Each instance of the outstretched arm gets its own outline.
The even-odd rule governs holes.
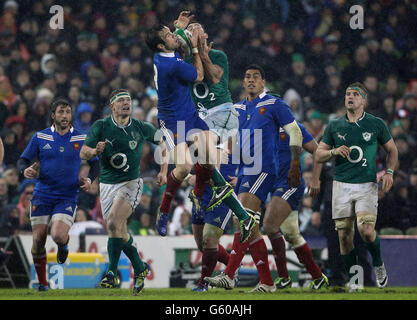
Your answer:
[[[211,83],[215,84],[219,83],[224,73],[224,71],[219,65],[213,64],[209,56],[209,52],[212,48],[213,42],[207,45],[207,39],[204,35],[200,35],[198,43],[198,48],[200,57],[202,61],[205,76]]]

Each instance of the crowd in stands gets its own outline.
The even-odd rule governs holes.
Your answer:
[[[351,29],[348,0],[277,0],[273,1],[233,0],[182,1],[178,0],[117,0],[107,1],[95,0],[61,1],[64,12],[64,29],[50,27],[52,0],[21,1],[7,0],[0,9],[0,128],[5,150],[4,162],[0,172],[0,233],[9,235],[21,232],[31,232],[28,214],[35,181],[25,179],[16,168],[16,162],[34,133],[51,125],[49,106],[54,97],[66,97],[73,107],[73,125],[86,134],[93,122],[110,114],[108,96],[113,89],[122,87],[130,90],[133,100],[133,117],[153,123],[157,127],[157,95],[153,81],[153,57],[144,41],[147,30],[161,22],[173,28],[173,22],[182,10],[190,10],[204,27],[216,49],[225,51],[229,59],[230,87],[234,103],[244,97],[241,84],[243,68],[253,62],[265,67],[268,90],[279,93],[292,110],[297,119],[319,140],[328,121],[344,113],[344,92],[347,85],[356,81],[363,81],[369,92],[368,112],[386,120],[399,151],[399,167],[395,172],[393,189],[386,194],[380,193],[377,229],[395,228],[404,234],[410,227],[417,227],[417,36],[417,2],[410,0],[357,1],[364,7],[364,29]],[[163,189],[157,188],[153,180],[159,169],[153,158],[153,146],[145,145],[140,167],[146,186],[140,205],[129,220],[131,233],[145,235],[156,233],[153,228]],[[185,183],[175,201],[169,235],[190,234],[190,204],[187,196],[191,186]],[[96,181],[89,193],[80,192],[77,222],[94,221],[103,226]],[[300,210],[301,229],[304,234],[321,235],[320,215],[313,215],[310,198],[306,195]],[[304,154],[302,163],[306,180],[311,179],[312,157]],[[378,170],[385,169],[385,155],[382,149],[378,156]],[[88,170],[88,164],[81,169]]]

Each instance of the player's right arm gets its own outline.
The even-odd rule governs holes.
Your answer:
[[[39,167],[39,162],[35,161],[31,166],[32,161],[36,158],[40,159],[39,158],[39,147],[38,142],[37,133],[32,136],[32,137],[29,143],[20,157],[17,162],[17,167],[20,173],[26,178],[35,178],[38,176],[40,165]]]
[[[198,48],[199,34],[199,30],[197,29],[193,29],[192,32],[192,37],[190,38],[189,39],[191,43],[193,49],[192,50],[192,63],[195,68],[196,68],[197,72],[197,76],[195,80],[195,82],[199,82],[203,81],[204,77],[204,70],[201,58],[199,54]]]
[[[80,151],[80,158],[83,160],[90,160],[96,156],[98,156],[103,153],[106,145],[106,141],[100,141],[101,133],[102,121],[98,120],[93,124],[90,130],[84,143]]]
[[[337,148],[333,148],[334,142],[330,130],[331,125],[329,124],[325,129],[323,136],[316,151],[315,158],[316,162],[323,163],[328,161],[334,156],[341,156],[345,158],[350,154],[350,148],[345,145],[340,146]]]
[[[207,44],[207,39],[200,35],[200,38],[198,42],[198,46],[199,54],[203,64],[204,72],[206,78],[214,85],[220,82],[224,72],[223,68],[217,64],[213,64],[208,54],[212,47],[213,43],[212,41],[208,46]],[[227,65],[227,59],[224,54],[224,58],[222,55],[222,59]]]
[[[80,158],[83,160],[89,160],[96,156],[98,156],[104,152],[105,146],[107,142],[99,141],[94,149],[84,144],[80,152]]]

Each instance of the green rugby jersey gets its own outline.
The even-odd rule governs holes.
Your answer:
[[[322,140],[323,142],[335,148],[345,145],[352,149],[347,159],[340,156],[335,156],[335,167],[334,180],[349,183],[357,183],[376,182],[376,176],[377,172],[376,163],[376,156],[379,143],[382,145],[388,142],[391,138],[389,130],[385,123],[382,119],[364,112],[363,116],[356,122],[349,122],[346,115],[343,116],[330,122],[326,128]]]
[[[97,120],[91,127],[84,144],[94,149],[99,141],[107,142],[104,151],[100,156],[100,182],[108,184],[115,184],[136,179],[140,176],[140,163],[142,155],[142,148],[145,140],[153,143],[158,144],[159,140],[156,134],[157,130],[152,124],[131,118],[129,124],[123,127],[117,125],[112,116]]]
[[[191,86],[191,90],[192,98],[196,107],[199,112],[203,112],[207,110],[225,103],[233,103],[229,89],[229,69],[227,56],[223,51],[212,49],[209,52],[209,57],[212,63],[221,67],[224,72],[220,81],[216,84],[211,83],[205,76],[202,82],[194,82]],[[191,56],[184,59],[188,63],[192,63],[192,58]]]

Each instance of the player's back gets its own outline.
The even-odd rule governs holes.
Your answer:
[[[195,111],[195,107],[193,103],[189,89],[189,84],[195,80],[197,75],[196,69],[192,66],[185,63],[177,53],[155,53],[154,58],[154,78],[156,87],[158,94],[158,118],[162,120],[179,120],[186,119],[189,115]]]

